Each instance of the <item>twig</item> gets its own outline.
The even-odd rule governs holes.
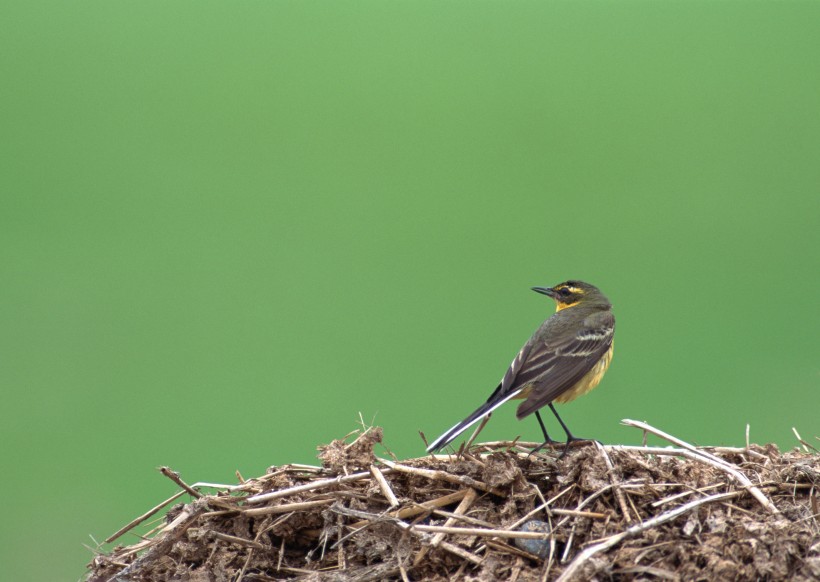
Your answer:
[[[733,528],[739,520],[783,523],[754,493],[794,518],[790,524],[814,535],[818,527],[820,476],[816,458],[795,430],[799,448],[780,454],[747,441],[746,447],[695,447],[678,439],[662,441],[647,423],[634,424],[661,447],[599,446],[601,458],[585,457],[573,468],[526,455],[518,441],[504,441],[504,451],[478,442],[458,460],[444,455],[450,462],[440,463],[428,457],[366,464],[360,473],[335,477],[334,469],[273,467],[262,477],[247,479],[237,475],[240,486],[176,482],[174,496],[128,524],[103,543],[120,543],[139,531],[138,543],[94,556],[91,564],[102,581],[123,570],[108,582],[157,577],[168,568],[185,568],[186,556],[196,556],[197,568],[230,560],[236,567],[235,582],[301,575],[329,581],[422,578],[436,571],[452,579],[493,577],[497,559],[502,560],[504,579],[553,580],[563,572],[562,581],[587,577],[608,562],[616,576],[668,577],[669,573],[659,569],[668,550],[652,554],[656,539],[677,539],[691,532],[699,544],[715,544],[721,532],[709,527],[694,533],[681,526],[701,513]],[[511,486],[496,486],[489,473],[489,454],[500,454],[519,468],[521,477]],[[799,540],[801,555],[811,555],[820,547],[809,534]],[[188,492],[187,487],[200,495],[190,503],[176,506],[164,520],[158,518]],[[619,569],[611,564],[638,540],[640,547]],[[516,548],[513,539],[533,539],[538,556]],[[543,519],[548,524],[524,532],[518,528],[529,519]],[[375,430],[362,426],[358,442],[370,444]],[[376,569],[362,564],[372,563],[374,542],[380,564]],[[285,539],[299,541],[285,553]],[[628,479],[634,468],[641,478]],[[503,493],[501,499],[484,492]],[[735,556],[724,556],[733,565]]]
[[[742,473],[733,465],[722,459],[705,451],[695,448],[694,446],[649,425],[642,422],[625,419],[621,421],[628,426],[634,426],[650,432],[682,447],[694,455],[692,459],[707,463],[728,473],[737,481],[747,489],[766,509],[775,514],[780,513],[776,506]]]
[[[569,535],[560,559],[561,564],[567,561],[569,553],[573,543],[577,526],[577,522],[573,522]]]
[[[491,493],[498,496],[504,496],[502,492],[470,477],[450,474],[444,471],[418,468],[399,464],[385,459],[378,460],[394,470],[424,477],[433,480],[445,481],[451,483],[459,484]]]
[[[364,430],[352,442],[345,445],[343,450],[348,450],[355,445],[362,439],[369,434],[374,427],[374,425],[366,426],[360,413],[360,423]],[[343,440],[346,440],[347,437],[360,431],[357,429],[346,436]]]
[[[617,445],[608,447],[613,450],[629,450],[649,454],[681,456],[710,465],[718,469],[727,473],[738,482],[769,511],[775,514],[781,513],[776,507],[763,493],[759,488],[751,483],[751,481],[734,466],[724,462],[713,462],[710,455],[704,455],[698,454],[699,451],[691,451],[687,449],[680,449],[656,447],[633,447]]]
[[[468,460],[477,464],[482,467],[485,467],[486,465],[485,461],[481,460],[480,456],[478,457],[474,456],[470,451],[465,450],[461,452],[461,458]]]
[[[615,473],[615,469],[609,456],[605,448],[597,441],[593,441],[596,447],[602,455],[608,470],[608,474],[611,485],[612,484],[614,492],[622,513],[627,524],[631,524],[633,521],[628,509],[623,493],[617,481]],[[639,514],[637,519],[640,519]]]
[[[458,515],[453,512],[440,509],[436,509],[431,512],[435,515],[446,518],[451,518],[455,521],[481,527],[493,528],[496,524],[480,519],[461,514]]]
[[[576,511],[579,511],[596,499],[601,495],[608,491],[612,488],[612,484],[610,484],[603,487],[594,493],[587,497],[576,506]],[[555,531],[569,521],[571,517],[567,516],[562,519],[555,524],[552,531]]]
[[[449,517],[445,522],[444,526],[451,526],[468,511],[478,496],[474,489],[468,489],[466,494],[454,512],[453,517]],[[417,555],[413,563],[414,567],[418,565],[423,561],[426,556],[428,551],[428,547],[423,547]],[[442,533],[437,533],[430,541],[430,546],[437,546],[443,541],[446,534]]]
[[[299,511],[333,503],[335,499],[322,499],[313,501],[285,504],[275,506],[271,506],[259,508],[245,509],[241,510],[241,514],[252,516],[278,514]]]
[[[337,534],[338,540],[335,545],[337,549],[337,560],[339,570],[344,570],[347,566],[347,561],[344,549],[344,536],[342,535],[343,529],[343,516],[340,514],[337,515]]]
[[[803,446],[805,452],[809,452],[809,448],[816,453],[820,452],[818,449],[810,444],[802,438],[795,427],[792,427],[792,431],[797,439]]]
[[[401,562],[401,559],[397,557],[397,562],[401,577],[403,582],[410,582],[407,572],[405,568]]]
[[[184,507],[183,511],[171,522],[166,525],[156,537],[147,541],[140,549],[151,547],[146,553],[139,557],[127,567],[109,579],[109,582],[116,582],[129,579],[131,575],[138,572],[144,565],[156,560],[170,551],[174,543],[199,517],[203,513],[206,506],[202,501],[194,501]],[[136,553],[136,548],[141,544],[136,544],[127,551],[118,556],[121,560],[124,556]]]
[[[477,492],[473,489],[468,489],[467,493],[454,512],[455,516],[460,516],[466,513],[478,497]],[[438,545],[444,538],[446,534],[444,533],[437,533],[430,542],[432,546]],[[445,522],[444,527],[451,527],[457,520],[456,518],[448,518]]]
[[[434,526],[418,524],[408,524],[397,518],[387,515],[378,515],[345,507],[338,503],[334,503],[330,508],[332,512],[359,518],[371,522],[383,521],[397,524],[404,529],[428,533],[443,533],[483,537],[497,537],[531,539],[546,539],[550,534],[535,532],[529,532],[493,529],[439,526]]]
[[[481,565],[482,559],[457,545],[444,541],[439,544],[439,547],[448,551],[456,555],[477,565]]]
[[[650,566],[634,566],[632,567],[619,569],[611,571],[614,574],[650,574],[655,577],[660,579],[671,580],[674,582],[679,582],[681,579],[679,575],[673,572],[656,567]],[[643,577],[638,577],[638,579],[647,579]]]
[[[215,531],[209,531],[209,535],[215,538],[225,541],[261,550],[267,549],[267,547],[259,542]]]
[[[389,513],[388,516],[403,519],[414,517],[423,514],[439,507],[443,507],[462,500],[469,489],[464,489],[459,491],[445,495],[441,497],[395,511]],[[366,526],[370,521],[364,520],[350,525],[348,527],[356,529]]]
[[[573,489],[577,485],[573,484],[564,489],[554,496],[526,514],[508,527],[513,530],[518,529],[521,525],[529,520],[533,516],[545,509],[549,509],[549,505],[553,503],[565,494]]]
[[[224,490],[229,492],[242,491],[247,490],[251,482],[247,481],[239,485],[233,485],[216,483],[208,482],[196,482],[191,485],[192,488],[208,488]]]
[[[279,555],[278,557],[276,570],[279,571],[281,568],[282,562],[284,558],[285,546],[285,539],[286,538],[282,537],[279,551]]]
[[[236,578],[236,582],[243,582],[247,570],[253,556],[253,547],[247,553],[242,567]],[[266,518],[258,529],[254,539],[254,543],[260,543],[259,540],[263,534],[268,532],[270,525],[270,518]],[[263,549],[273,549],[271,548],[267,548],[261,544]]]
[[[679,499],[696,493],[700,493],[726,485],[723,483],[718,483],[712,485],[700,488],[688,490],[662,499],[651,503],[651,507],[658,507]]]
[[[627,419],[622,419],[621,424],[638,428],[656,435],[678,446],[688,450],[695,454],[708,458],[714,462],[722,465],[731,466],[731,464],[717,456],[696,447],[684,441],[650,425],[644,422]]]
[[[249,504],[261,503],[265,501],[308,491],[313,491],[343,483],[348,483],[369,477],[372,473],[365,471],[341,477],[318,480],[305,484],[271,492],[260,494],[247,498],[245,501]]]
[[[372,475],[378,483],[383,494],[388,501],[390,508],[398,507],[399,502],[382,472],[374,465],[370,465],[370,471]]]
[[[584,511],[565,509],[555,508],[551,508],[550,511],[552,514],[566,516],[584,517],[594,519],[605,519],[610,516],[604,513]]]
[[[159,504],[142,515],[138,517],[104,540],[104,543],[110,543],[117,539],[156,513],[165,506],[185,494],[187,492],[183,490],[184,491],[179,491],[171,497]]]
[[[483,429],[485,427],[491,416],[491,414],[487,414],[482,420],[476,428],[464,446],[464,451],[468,450],[478,435]]]
[[[422,538],[427,544],[430,540],[424,535],[430,526],[411,525],[401,520],[391,516],[381,516],[349,508],[344,507],[337,503],[330,507],[333,512],[345,515],[362,518],[368,523],[383,521],[394,524],[402,529]],[[476,564],[480,564],[482,560],[464,549],[454,544],[445,541],[439,542],[439,547],[457,555]],[[446,528],[460,531],[468,528]]]
[[[512,546],[499,540],[491,539],[486,541],[486,545],[494,549],[522,557],[525,557],[531,560],[540,562],[541,558],[538,556],[529,552],[522,550],[516,546]]]
[[[202,494],[189,486],[182,480],[177,472],[173,471],[170,467],[163,466],[158,469],[162,474],[170,479],[192,496],[198,499],[202,497]]]
[[[767,456],[754,450],[742,447],[711,446],[708,446],[698,450],[707,450],[713,453],[736,454],[747,455],[759,459],[768,459]]]
[[[521,447],[527,450],[534,448],[542,444],[541,442],[529,442],[517,440],[490,441],[476,444],[475,447],[484,447],[490,449],[507,449],[513,447]]]
[[[520,538],[523,539],[537,539],[542,540],[547,539],[550,534],[546,533],[518,531],[495,529],[471,528],[435,526],[417,524],[410,527],[419,531],[433,533],[445,533],[457,535],[463,535],[485,537]]]
[[[593,556],[610,548],[626,538],[632,537],[642,532],[674,519],[702,505],[734,496],[734,493],[720,493],[690,502],[643,522],[633,525],[626,530],[612,536],[604,541],[588,547],[578,554],[555,582],[568,582]]]

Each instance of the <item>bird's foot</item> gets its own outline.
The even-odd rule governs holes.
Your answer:
[[[552,439],[549,439],[544,441],[544,442],[533,449],[531,451],[528,455],[528,457],[540,451],[548,446],[553,447],[556,445],[560,445],[565,444],[561,441],[556,441]]]
[[[577,437],[569,435],[563,450],[557,459],[559,460],[563,459],[566,455],[571,447],[576,446],[574,443],[578,443],[578,446],[589,444],[596,442],[594,439],[589,439]]]

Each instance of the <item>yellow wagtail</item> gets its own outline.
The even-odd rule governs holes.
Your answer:
[[[553,402],[566,403],[594,389],[600,382],[612,359],[615,322],[610,302],[595,286],[579,281],[567,281],[550,288],[532,287],[534,291],[547,295],[556,301],[556,312],[543,323],[517,354],[497,387],[484,404],[429,445],[428,452],[436,451],[448,445],[464,431],[483,417],[485,423],[494,410],[511,399],[525,399],[518,407],[516,415],[519,420],[534,412],[543,433],[545,445],[555,442],[549,436],[538,409],[548,405],[566,434],[567,440],[564,454],[572,441],[583,440],[573,436],[554,408]]]

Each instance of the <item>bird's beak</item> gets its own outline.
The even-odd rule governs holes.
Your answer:
[[[532,290],[538,293],[546,295],[552,298],[555,298],[555,292],[552,288],[542,287],[532,287]]]

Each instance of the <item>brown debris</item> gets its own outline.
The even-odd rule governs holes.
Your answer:
[[[322,445],[317,448],[320,452],[318,456],[324,468],[332,470],[334,473],[347,475],[351,472],[366,470],[375,462],[374,445],[382,442],[383,430],[379,427],[369,427],[351,443],[346,443],[346,438],[334,440],[329,445]]]
[[[573,447],[563,459],[550,450],[529,454],[535,443],[488,443],[475,445],[461,457],[440,455],[397,461],[378,458],[373,447],[382,441],[382,429],[370,426],[348,444],[345,438],[320,447],[322,466],[288,465],[270,468],[265,475],[233,486],[217,486],[214,495],[201,491],[208,485],[186,485],[169,468],[163,473],[201,496],[170,508],[160,524],[148,521],[163,503],[121,529],[110,541],[138,527],[146,528],[132,545],[102,549],[89,566],[88,582],[149,581],[216,582],[397,580],[514,580],[521,582],[548,580],[815,580],[820,578],[820,456],[805,447],[782,453],[773,445],[738,448],[695,448],[666,434],[676,448],[586,445]]]

